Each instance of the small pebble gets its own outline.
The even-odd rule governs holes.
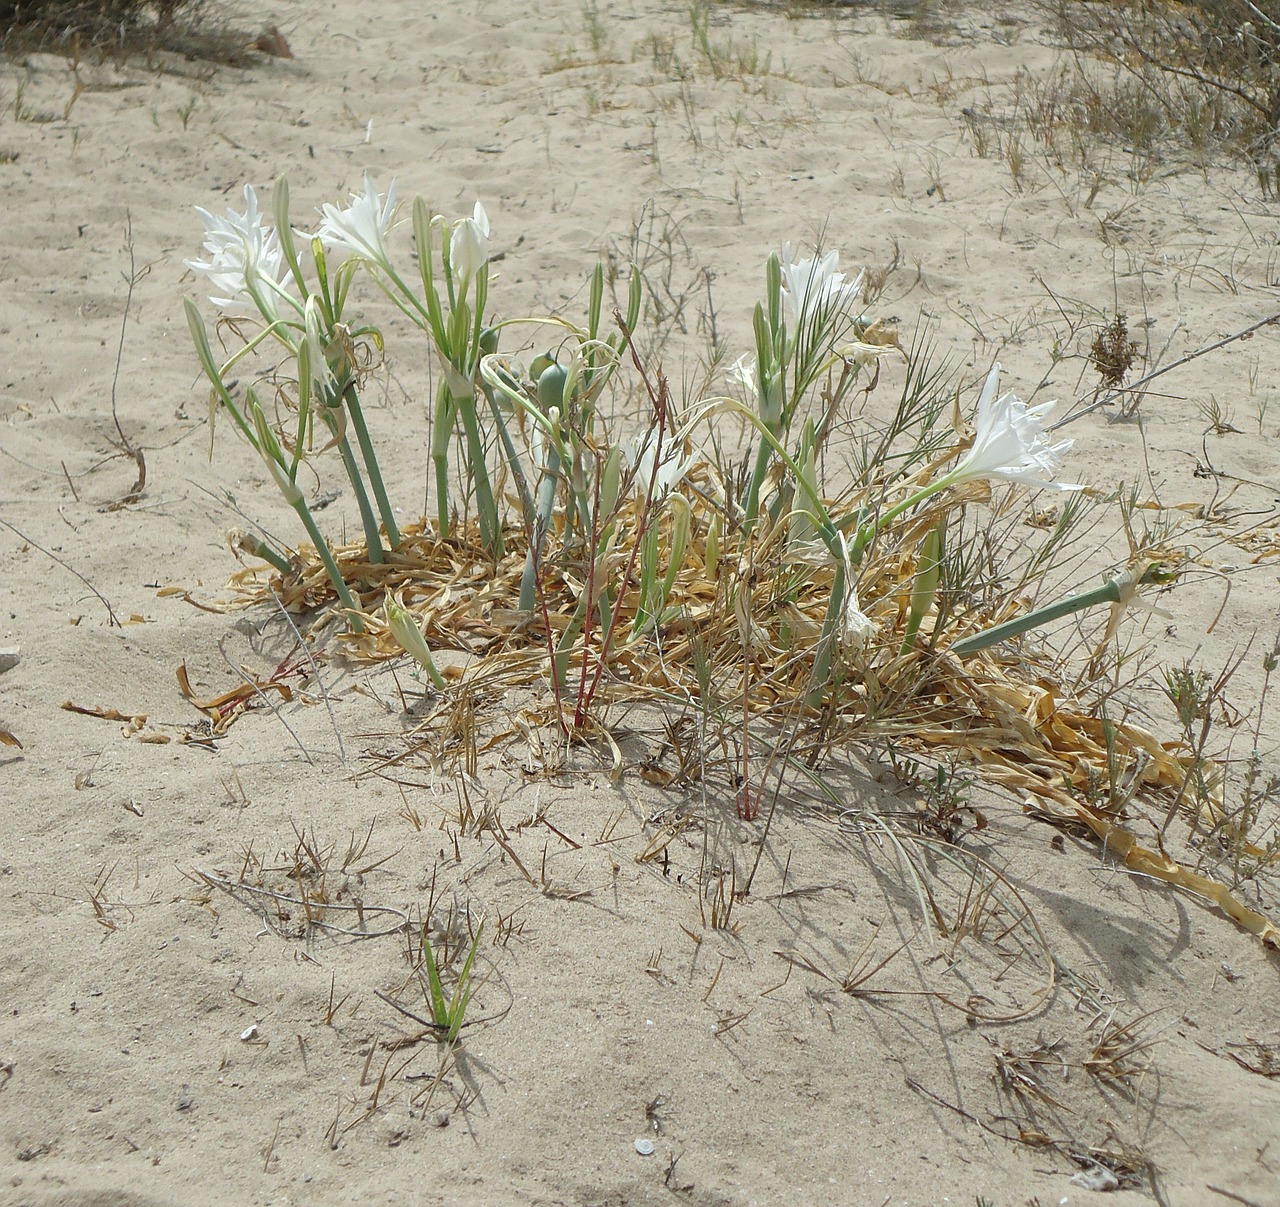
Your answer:
[[[653,1154],[655,1150],[655,1146],[654,1141],[648,1138],[642,1137],[634,1140],[634,1147],[637,1153],[643,1156],[649,1156]]]

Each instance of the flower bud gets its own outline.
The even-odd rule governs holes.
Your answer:
[[[446,686],[442,676],[436,667],[429,648],[415,618],[398,601],[388,594],[384,607],[390,632],[402,649],[412,657],[426,672],[435,686],[442,689]]]

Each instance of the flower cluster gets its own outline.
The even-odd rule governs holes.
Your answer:
[[[272,323],[279,319],[279,301],[286,297],[295,308],[298,304],[282,279],[286,267],[279,237],[276,231],[263,223],[255,190],[248,184],[243,191],[246,207],[242,215],[229,208],[224,218],[199,207],[195,208],[205,227],[204,249],[209,259],[186,261],[186,266],[208,278],[214,295],[209,299],[220,309],[234,311],[257,310]]]

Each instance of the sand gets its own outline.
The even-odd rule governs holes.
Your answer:
[[[590,769],[529,776],[523,742],[483,751],[477,776],[510,850],[460,816],[452,771],[418,756],[403,768],[404,788],[369,771],[405,747],[421,691],[409,673],[325,659],[289,705],[246,712],[212,748],[181,740],[204,720],[176,688],[178,667],[209,697],[276,670],[295,642],[276,610],[203,611],[162,588],[226,600],[235,512],[297,540],[266,472],[221,423],[211,461],[208,413],[181,306],[201,289],[183,267],[201,243],[193,204],[217,210],[288,172],[298,216],[346,195],[367,171],[451,215],[488,207],[504,315],[580,308],[596,257],[637,258],[668,304],[661,363],[675,384],[694,380],[713,315],[732,359],[746,349],[765,255],[786,240],[827,243],[851,266],[889,267],[875,313],[928,333],[974,383],[997,356],[1024,397],[1089,398],[1089,333],[1120,310],[1148,355],[1170,361],[1276,312],[1276,212],[1247,171],[1097,143],[1080,163],[1057,163],[1024,132],[1025,163],[978,150],[976,128],[1008,134],[1013,92],[1062,63],[1051,36],[1015,13],[958,4],[932,25],[859,4],[799,20],[781,9],[710,8],[710,57],[696,45],[684,4],[425,5],[399,0],[364,6],[275,0],[257,19],[278,24],[294,54],[235,69],[168,57],[152,65],[40,55],[0,65],[0,599],[0,645],[20,655],[0,676],[0,724],[22,744],[0,750],[0,1202],[7,1204],[962,1204],[1087,1203],[1091,1151],[1123,1173],[1107,1202],[1280,1204],[1280,999],[1275,955],[1204,903],[1124,871],[1087,839],[1032,820],[1013,794],[968,787],[987,827],[964,832],[965,848],[1003,870],[1041,929],[1007,964],[918,926],[910,881],[886,840],[854,815],[909,819],[918,802],[867,745],[834,778],[850,812],[782,804],[748,894],[718,929],[698,888],[704,830],[672,820],[705,809],[714,857],[751,868],[761,831],[735,819],[729,797]],[[1249,752],[1276,627],[1276,334],[1267,329],[1165,376],[1131,423],[1102,410],[1070,426],[1074,478],[1184,507],[1199,568],[1161,602],[1172,617],[1131,616],[1124,641],[1154,659],[1132,696],[1161,737],[1176,737],[1158,670],[1190,660],[1214,674],[1243,653],[1212,750],[1239,760]],[[470,1025],[450,1054],[376,994],[409,1000],[405,922],[485,918]],[[394,495],[412,520],[427,488],[428,355],[375,303],[395,342],[370,413]],[[325,888],[328,929],[309,925],[298,903],[232,889],[246,878],[283,896]],[[146,488],[127,504],[137,467],[119,454],[120,431],[146,455]],[[1113,528],[1096,534],[1096,564],[1124,563],[1124,537]],[[320,514],[335,539],[359,523],[347,496]],[[1243,884],[1240,897],[1277,916],[1273,880]],[[143,716],[145,726],[65,711],[64,702]],[[1263,713],[1258,744],[1269,767],[1277,736],[1275,707]],[[1229,539],[1261,524],[1250,548]]]

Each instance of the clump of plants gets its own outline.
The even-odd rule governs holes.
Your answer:
[[[90,49],[117,54],[121,53],[169,51],[227,63],[247,58],[255,43],[254,36],[232,29],[225,21],[211,13],[207,0],[0,0],[0,49],[10,53],[38,49],[63,49],[77,54]],[[279,44],[256,47],[270,54],[289,54],[278,32],[273,33]]]
[[[784,247],[766,258],[750,350],[733,365],[720,392],[679,399],[636,339],[644,292],[638,272],[619,284],[620,305],[606,312],[604,267],[590,271],[583,316],[495,319],[486,210],[448,218],[416,198],[406,212],[368,177],[346,206],[326,205],[313,232],[294,226],[287,182],[276,183],[269,218],[246,187],[243,212],[204,212],[205,255],[189,265],[208,281],[230,356],[217,357],[200,307],[188,298],[187,321],[211,391],[211,411],[251,445],[299,521],[301,540],[293,547],[242,537],[239,548],[260,559],[236,580],[252,596],[268,587],[296,612],[340,623],[346,655],[363,660],[411,654],[442,701],[482,684],[530,687],[527,725],[550,725],[564,741],[622,755],[610,732],[611,709],[640,700],[699,713],[732,752],[737,815],[750,822],[763,813],[767,778],[871,732],[888,732],[980,762],[992,779],[1033,795],[1059,816],[1085,825],[1130,865],[1209,895],[1257,934],[1276,936],[1266,919],[1188,879],[1177,863],[1139,847],[1117,814],[1089,799],[1090,787],[1122,761],[1146,791],[1176,795],[1189,767],[1137,725],[1100,721],[1053,680],[1053,658],[1024,634],[1109,604],[1103,648],[1144,593],[1173,579],[1181,554],[1143,542],[1105,583],[1035,608],[1047,575],[1068,555],[1085,506],[1082,487],[1058,480],[1071,440],[1053,441],[1045,425],[1052,404],[1029,406],[999,386],[999,365],[984,376],[970,415],[960,387],[920,344],[908,349],[861,307],[862,280],[840,271],[837,252]],[[360,314],[368,289],[383,295],[419,330],[437,372],[430,412],[428,516],[402,523],[387,490],[361,394],[379,358],[384,335]],[[335,547],[324,536],[305,487],[339,465],[360,516],[362,539]],[[867,405],[887,356],[906,362],[899,396],[880,420]],[[1051,522],[1029,518],[1016,499],[1026,489],[1053,492],[1063,502]],[[618,431],[603,401],[611,390],[644,400]]]
[[[1203,0],[1193,5],[1164,0],[1099,4],[1068,0],[1041,0],[1039,7],[1050,12],[1071,48],[1113,62],[1131,78],[1154,120],[1153,133],[1163,144],[1176,137],[1199,152],[1210,146],[1231,150],[1255,165],[1265,191],[1272,191],[1276,183],[1276,143],[1280,133],[1280,5],[1274,0]]]

